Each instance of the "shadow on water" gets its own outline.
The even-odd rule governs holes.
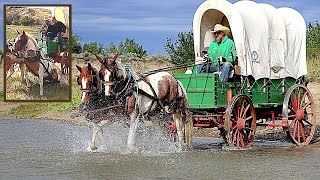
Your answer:
[[[229,179],[262,179],[307,178],[314,179],[320,175],[320,152],[318,148],[298,148],[287,142],[256,139],[254,148],[246,151],[232,151],[221,149],[222,140],[218,138],[201,138],[195,137],[193,143],[195,149],[187,152],[177,152],[174,144],[159,134],[145,133],[141,130],[136,144],[141,151],[132,155],[125,153],[128,129],[116,124],[105,130],[105,141],[96,154],[86,150],[90,142],[91,130],[85,126],[68,125],[54,121],[18,120],[10,118],[1,118],[0,125],[0,173],[2,179],[19,179],[23,178],[32,179],[149,179],[216,179],[220,178]]]

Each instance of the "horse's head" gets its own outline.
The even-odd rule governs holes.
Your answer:
[[[28,37],[24,31],[23,32],[22,34],[17,30],[18,35],[13,45],[13,51],[16,52],[23,50],[26,46],[28,42]]]
[[[94,66],[93,68],[89,62],[88,65],[83,67],[76,65],[77,69],[80,71],[80,75],[77,79],[77,83],[81,86],[82,96],[82,105],[86,105],[89,101],[90,97],[98,87],[98,81],[96,72],[94,68]]]
[[[115,56],[109,59],[103,59],[97,55],[96,56],[97,60],[101,63],[101,67],[99,72],[99,76],[102,82],[105,86],[105,96],[113,96],[116,92],[116,87],[117,83],[123,79],[123,76],[117,71],[119,71],[119,67],[117,67],[117,65],[116,60],[118,55],[116,54]]]

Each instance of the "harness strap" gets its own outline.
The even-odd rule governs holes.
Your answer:
[[[152,102],[150,106],[149,107],[148,112],[147,110],[146,114],[149,114],[154,103],[157,102],[158,104],[158,106],[159,104],[164,111],[165,109],[165,108],[163,104],[159,98],[158,97],[153,87],[150,83],[150,82],[145,79],[147,77],[145,76],[142,78],[140,79],[142,80],[146,83],[147,83],[149,87],[150,87],[153,94],[153,96],[144,91],[139,88],[138,91],[142,93],[144,95],[153,100],[152,101]]]

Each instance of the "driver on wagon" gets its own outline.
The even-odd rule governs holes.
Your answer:
[[[208,51],[209,61],[214,62],[209,65],[209,73],[215,72],[218,71],[221,65],[221,69],[220,80],[225,83],[228,79],[230,71],[233,67],[233,64],[236,58],[235,44],[234,43],[227,35],[230,33],[230,29],[227,27],[220,24],[216,24],[211,32],[212,32],[215,38],[211,43],[209,47]],[[199,72],[202,73],[206,72],[207,66],[206,64],[199,66]]]

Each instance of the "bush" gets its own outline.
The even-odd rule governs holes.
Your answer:
[[[77,35],[72,35],[71,43],[72,45],[72,53],[77,53],[77,54],[81,53],[82,49],[81,45],[79,41],[80,41],[80,37]]]
[[[166,51],[167,51],[171,58],[173,64],[179,65],[182,64],[189,64],[193,62],[194,60],[194,47],[193,36],[193,32],[190,30],[189,32],[185,33],[182,32],[178,33],[178,40],[173,44],[171,39],[169,38],[168,37],[166,43],[164,46]]]

